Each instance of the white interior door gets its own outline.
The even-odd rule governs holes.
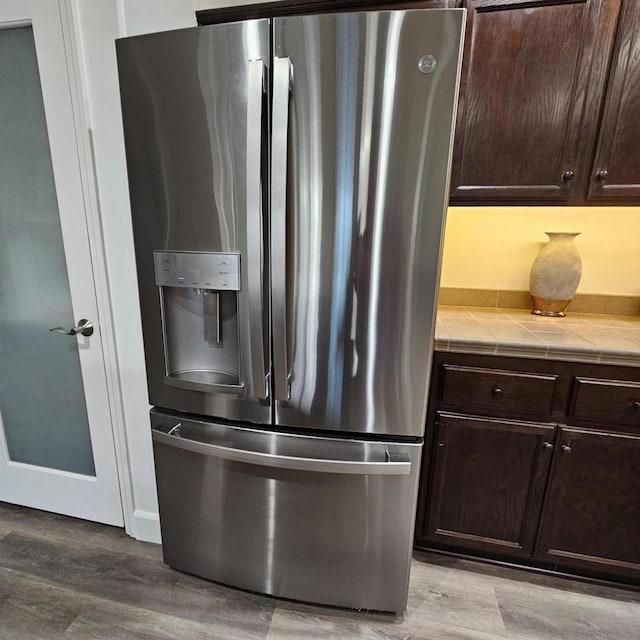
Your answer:
[[[94,282],[61,18],[58,3],[51,0],[2,0],[0,8],[0,500],[120,526],[123,521]],[[49,330],[54,327],[72,328],[82,319],[90,320],[95,330],[91,336],[69,335]]]

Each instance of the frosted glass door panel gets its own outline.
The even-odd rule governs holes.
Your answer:
[[[88,420],[78,352],[78,338],[49,332],[50,328],[58,325],[70,328],[76,324],[73,315],[42,96],[32,29],[27,27],[0,30],[0,192],[0,413],[10,459],[19,462],[88,475],[95,475]]]

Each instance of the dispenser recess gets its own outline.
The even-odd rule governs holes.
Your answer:
[[[240,379],[238,338],[237,293],[240,289],[240,257],[239,253],[154,251],[155,279],[160,291],[165,361],[165,383],[171,386],[199,391],[243,394],[244,386]]]

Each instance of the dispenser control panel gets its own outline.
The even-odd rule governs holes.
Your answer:
[[[156,285],[163,286],[198,288],[214,290],[240,290],[240,257],[239,253],[153,251]]]

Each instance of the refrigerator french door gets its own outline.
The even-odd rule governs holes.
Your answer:
[[[229,584],[279,596],[350,607],[402,611],[406,604],[415,504],[426,403],[444,211],[446,205],[464,15],[459,9],[370,12],[256,20],[122,39],[117,46],[146,361],[165,562],[171,566]]]

